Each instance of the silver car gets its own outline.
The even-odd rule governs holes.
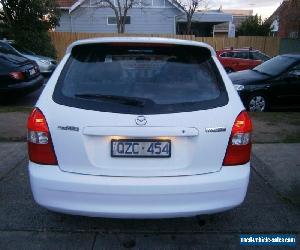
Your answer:
[[[50,74],[53,72],[57,65],[57,63],[55,59],[48,57],[41,56],[34,53],[24,48],[23,48],[12,41],[8,41],[9,46],[10,45],[21,54],[25,57],[33,61],[35,61],[38,65],[41,73],[44,74]]]

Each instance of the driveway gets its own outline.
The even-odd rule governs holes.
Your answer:
[[[255,156],[253,157],[250,184],[245,202],[240,206],[232,210],[218,214],[187,218],[156,220],[136,220],[92,218],[59,214],[50,212],[34,203],[30,189],[27,170],[26,143],[2,142],[0,146],[0,197],[1,201],[0,210],[0,249],[185,249],[189,248],[196,249],[240,249],[238,236],[242,233],[296,233],[299,238],[300,226],[300,206],[284,198],[277,189],[277,186],[272,184],[259,170],[266,167],[272,158],[265,162]],[[282,185],[290,180],[285,178]]]

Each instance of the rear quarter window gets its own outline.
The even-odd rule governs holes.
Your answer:
[[[186,112],[219,107],[228,104],[228,96],[222,79],[208,49],[196,46],[144,44],[134,44],[93,44],[81,45],[73,48],[71,55],[64,67],[58,80],[53,96],[54,101],[60,104],[78,108],[108,112],[134,114],[156,114]]]

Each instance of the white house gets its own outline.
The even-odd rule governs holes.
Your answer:
[[[181,6],[173,0],[143,0],[143,4],[138,4],[128,11],[125,31],[126,33],[147,34],[181,34],[186,21],[185,14]],[[100,8],[96,0],[56,0],[62,12],[60,24],[56,29],[56,31],[65,32],[87,32],[112,33],[117,31],[115,15],[111,8]],[[211,11],[207,12],[198,12],[194,14],[192,28],[193,33],[198,36],[212,36],[213,26],[220,23],[228,23],[232,21],[232,15],[217,11]]]

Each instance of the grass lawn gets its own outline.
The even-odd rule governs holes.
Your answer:
[[[32,109],[32,107],[26,106],[0,106],[0,113],[13,112],[25,112],[29,113]]]
[[[252,118],[254,127],[253,138],[253,143],[300,143],[300,112],[269,112],[265,113],[251,113]]]

